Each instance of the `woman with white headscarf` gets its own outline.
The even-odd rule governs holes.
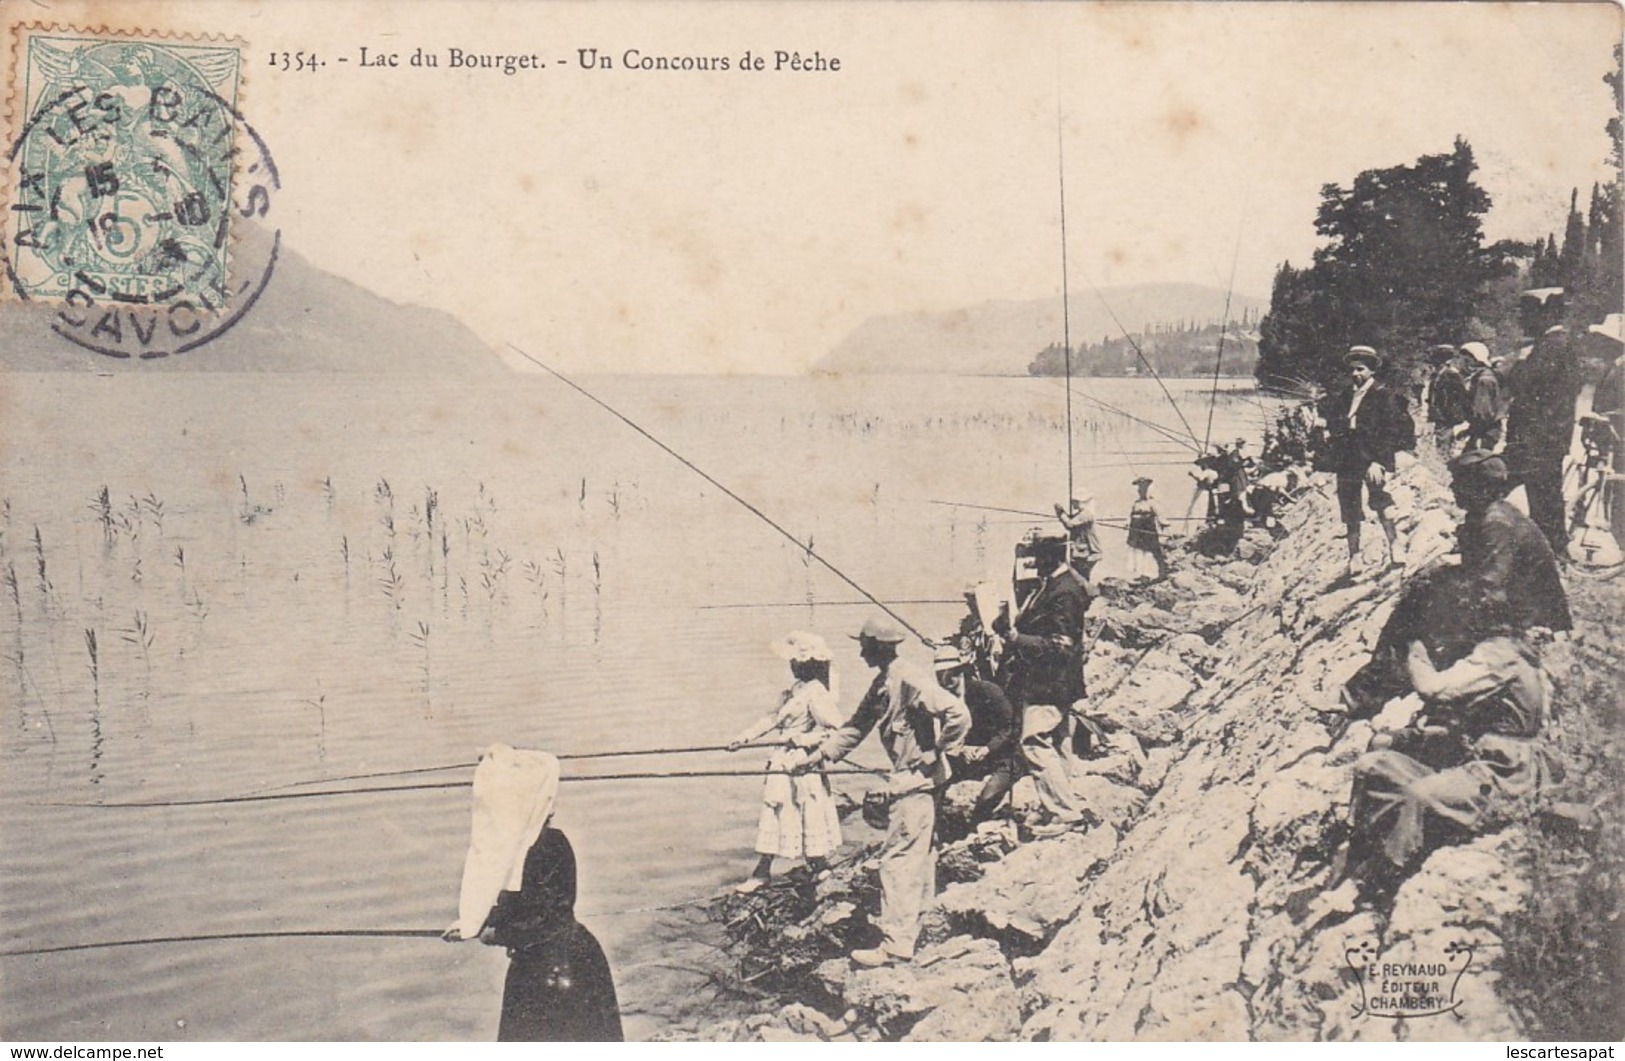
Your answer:
[[[775,654],[789,662],[794,683],[781,697],[778,708],[740,733],[729,745],[731,751],[769,735],[784,746],[775,750],[768,760],[756,849],[761,856],[754,872],[735,889],[745,895],[758,889],[770,879],[773,857],[804,858],[817,872],[841,843],[840,819],[826,777],[821,771],[791,775],[791,771],[805,763],[808,749],[817,746],[831,730],[844,723],[837,707],[830,650],[822,636],[798,631],[770,645]]]
[[[609,966],[598,941],[574,917],[576,877],[573,849],[563,833],[549,826],[559,785],[559,762],[550,754],[495,745],[483,754],[474,776],[472,835],[463,873],[458,920],[443,935],[450,942],[473,939],[507,948],[511,962],[505,983],[498,1041],[623,1041],[620,1014]]]

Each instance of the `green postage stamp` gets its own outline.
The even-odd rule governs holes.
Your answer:
[[[238,111],[242,60],[241,42],[21,25],[13,27],[5,241],[9,292],[15,297],[63,304],[56,331],[114,357],[162,356],[216,333],[232,318],[233,302],[253,295],[255,282],[233,283],[233,215],[248,217],[269,200],[257,177],[270,160],[255,149]]]

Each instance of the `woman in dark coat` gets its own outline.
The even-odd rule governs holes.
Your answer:
[[[573,849],[563,832],[547,826],[526,855],[521,890],[501,892],[480,935],[481,942],[507,947],[511,962],[505,983],[498,1041],[623,1041],[620,1013],[608,962],[596,938],[574,918],[576,871]]]
[[[575,919],[576,869],[573,849],[562,831],[549,827],[559,783],[558,760],[549,754],[495,745],[483,755],[474,776],[472,836],[463,874],[458,920],[443,936],[453,942],[474,938],[508,949],[511,964],[507,975],[498,1038],[502,1041],[623,1041],[620,1014],[608,962],[597,940]]]

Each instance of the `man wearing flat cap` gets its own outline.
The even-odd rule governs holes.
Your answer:
[[[898,646],[904,639],[901,630],[878,618],[870,618],[856,636],[862,658],[877,674],[848,723],[830,733],[809,755],[808,768],[843,759],[875,728],[893,767],[886,785],[890,800],[888,833],[880,854],[881,909],[878,923],[884,937],[879,947],[853,951],[854,963],[872,967],[913,958],[920,914],[935,894],[935,792],[950,776],[948,757],[962,748],[972,720],[966,704],[926,674],[898,657]]]
[[[1542,288],[1521,293],[1518,318],[1527,343],[1520,359],[1508,371],[1507,390],[1509,397],[1505,459],[1512,486],[1524,485],[1529,516],[1546,536],[1557,556],[1565,556],[1568,538],[1562,491],[1563,465],[1573,443],[1577,401],[1581,387],[1577,353],[1562,322],[1564,309],[1563,288]]]
[[[1386,536],[1391,566],[1403,566],[1404,558],[1390,510],[1394,500],[1386,488],[1389,476],[1395,471],[1395,453],[1414,433],[1404,400],[1375,380],[1382,363],[1379,354],[1369,346],[1355,345],[1346,356],[1351,385],[1347,390],[1334,393],[1323,411],[1330,438],[1330,459],[1336,478],[1340,512],[1347,532],[1348,576],[1354,577],[1361,558],[1361,527],[1367,500]]]

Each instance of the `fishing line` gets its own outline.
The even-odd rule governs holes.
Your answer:
[[[1153,430],[1170,441],[1194,453],[1201,453],[1193,438],[1188,440],[1173,429],[1142,417],[1104,401],[1087,393],[1079,393],[1079,398],[1096,406],[1105,411],[1119,415]],[[1062,382],[1047,378],[1046,383],[1059,384]]]
[[[793,534],[749,502],[616,409],[570,379],[510,342],[508,347],[611,414],[756,516],[892,618],[922,643],[931,646],[933,642],[902,617],[840,569],[814,551],[808,543],[803,543]]]
[[[1146,357],[1138,344],[1124,326],[1098,287],[1092,280],[1087,271],[1084,271],[1084,278],[1100,302],[1159,386],[1193,442],[1197,441],[1194,431],[1156,369]]]
[[[1203,452],[1207,451],[1211,436],[1214,410],[1216,403],[1224,343],[1227,333],[1229,316],[1235,284],[1235,277],[1239,260],[1239,252],[1246,221],[1246,198],[1244,197],[1241,219],[1238,223],[1237,234],[1215,361],[1206,428],[1203,441]]]
[[[164,801],[114,802],[91,803],[77,802],[37,802],[28,805],[37,807],[107,809],[140,809],[208,806],[344,796],[471,788],[473,783],[471,779],[462,781],[279,793]],[[643,772],[565,776],[560,778],[561,783],[608,781],[715,778],[759,778],[772,774],[796,776],[792,770],[730,770]],[[881,768],[849,767],[817,771],[825,776],[870,776],[890,772]]]

